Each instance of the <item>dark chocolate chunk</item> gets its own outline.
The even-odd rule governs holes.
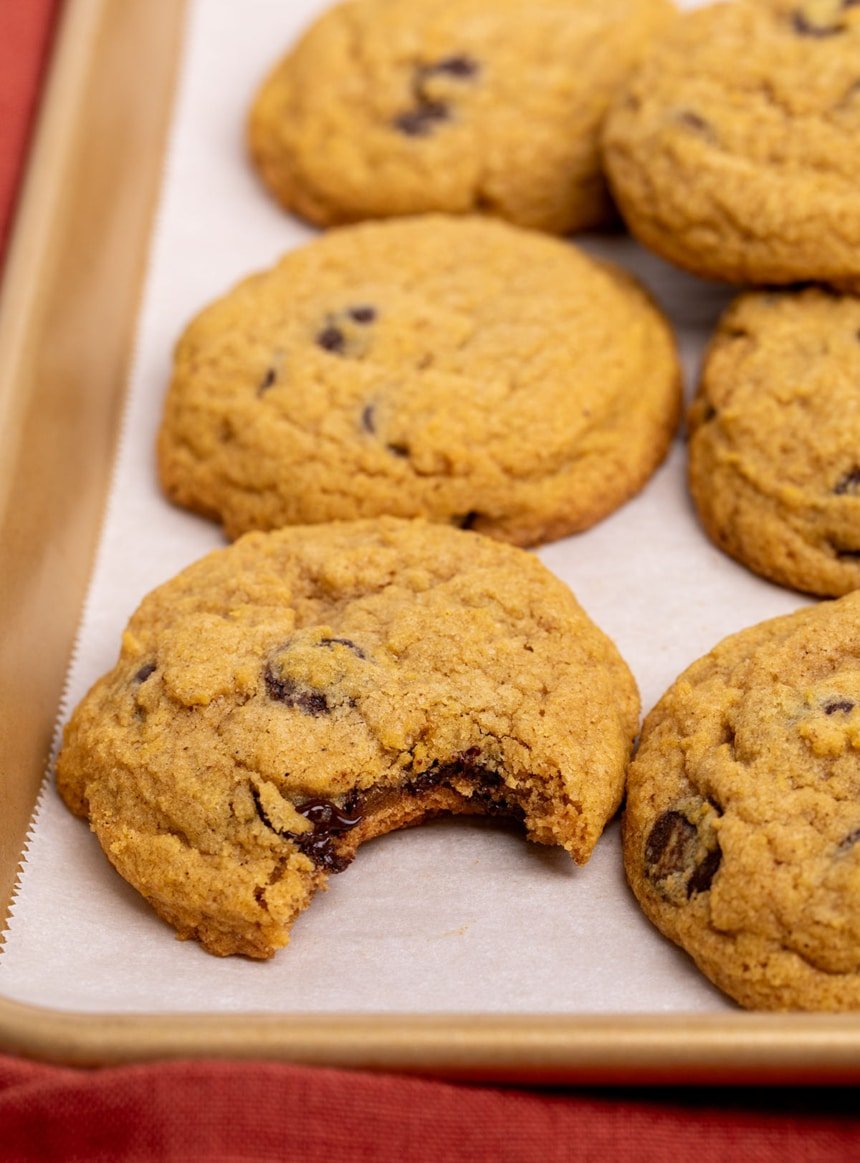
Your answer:
[[[406,136],[428,136],[438,124],[450,119],[450,109],[448,105],[434,98],[428,90],[427,82],[435,76],[445,76],[460,80],[468,80],[476,76],[479,71],[479,64],[468,56],[460,54],[443,58],[437,61],[417,66],[413,74],[412,87],[415,104],[413,108],[397,116],[391,124]]]
[[[313,829],[310,833],[288,834],[289,838],[319,867],[334,873],[342,872],[351,861],[351,857],[337,853],[335,846],[335,836],[356,827],[364,819],[358,808],[358,796],[354,792],[341,807],[331,801],[320,799],[311,800],[296,806],[296,810],[313,824]]]
[[[337,327],[333,325],[327,325],[316,335],[316,342],[318,346],[331,353],[340,355],[344,353],[346,345],[346,338],[343,332]]]
[[[661,880],[672,875],[685,872],[695,863],[695,854],[698,844],[698,835],[696,827],[688,821],[684,815],[676,811],[666,811],[659,816],[652,827],[645,844],[645,860],[647,876],[654,880]]]
[[[860,494],[860,466],[854,466],[839,479],[832,490],[835,495],[856,495]]]
[[[469,801],[479,806],[485,814],[523,818],[524,812],[520,807],[509,802],[504,795],[504,784],[499,772],[481,763],[479,749],[472,748],[443,763],[436,762],[427,769],[415,775],[405,787],[405,792],[417,797],[439,787],[453,787],[456,781],[465,779],[471,784],[472,792]]]
[[[427,76],[438,74],[445,74],[460,79],[469,79],[477,75],[480,67],[476,61],[465,55],[454,55],[423,66],[419,69],[420,75]]]
[[[389,443],[386,447],[392,454],[399,457],[406,458],[410,455],[410,449],[408,445],[400,443]]]
[[[717,138],[716,132],[712,124],[695,111],[684,109],[677,112],[674,119],[681,125],[707,139],[712,142],[716,142]]]
[[[376,430],[375,425],[375,405],[369,404],[362,410],[361,421],[363,429],[370,434],[375,434]]]
[[[348,314],[353,321],[362,324],[369,324],[375,321],[377,317],[377,313],[375,308],[369,305],[363,305],[349,309]]]
[[[269,697],[290,707],[295,707],[307,714],[313,716],[318,716],[328,713],[331,709],[323,692],[305,690],[298,686],[292,679],[279,677],[269,663],[264,670],[264,680]]]
[[[700,421],[703,424],[712,422],[717,416],[717,409],[708,401],[703,404],[703,410]]]
[[[328,833],[309,833],[290,837],[302,853],[310,859],[320,868],[332,873],[344,872],[352,858],[336,853],[333,836]]]
[[[277,378],[277,374],[275,369],[271,367],[267,369],[263,378],[260,382],[257,389],[257,394],[262,395],[272,387],[275,383]]]
[[[856,548],[840,546],[831,542],[831,547],[836,557],[841,560],[860,560],[860,548]]]
[[[838,847],[839,851],[848,851],[854,847],[860,840],[860,828],[858,828],[849,833],[839,844]]]
[[[829,716],[838,713],[850,713],[854,708],[855,704],[850,699],[841,699],[831,701],[825,704],[823,708],[825,714]]]
[[[138,683],[142,683],[148,679],[156,670],[156,663],[153,661],[149,661],[141,666],[134,676],[134,681]]]
[[[688,899],[700,893],[706,892],[710,889],[714,877],[720,866],[722,857],[722,850],[718,847],[708,853],[694,869],[687,884],[687,895]]]
[[[427,101],[396,117],[392,123],[395,128],[405,135],[418,137],[430,135],[436,125],[447,120],[449,116],[449,110],[445,104],[435,101]]]
[[[701,856],[698,830],[682,813],[673,810],[661,813],[652,827],[645,844],[645,873],[652,882],[665,881],[672,877],[687,875],[686,886],[687,899],[709,890],[714,877],[720,866],[722,855],[719,845]]]
[[[257,814],[263,824],[282,838],[290,841],[320,868],[333,873],[342,872],[353,858],[338,853],[335,848],[335,836],[357,826],[363,818],[358,808],[358,795],[352,792],[341,808],[331,801],[319,799],[307,801],[295,807],[313,826],[311,832],[297,833],[279,830],[273,823],[264,808],[258,790],[252,785],[251,792]]]
[[[350,639],[338,637],[320,639],[318,646],[330,646],[338,644],[346,647],[353,651],[359,658],[366,659],[365,651]]]
[[[405,786],[405,790],[412,795],[418,795],[437,787],[445,781],[445,771],[436,763],[424,771],[416,774]]]
[[[345,831],[355,827],[360,823],[363,817],[354,807],[346,805],[340,807],[332,801],[321,799],[314,799],[296,805],[296,811],[312,823],[316,832],[324,831],[333,833]]]
[[[455,518],[455,522],[461,529],[468,530],[472,529],[480,514],[479,512],[474,510]]]

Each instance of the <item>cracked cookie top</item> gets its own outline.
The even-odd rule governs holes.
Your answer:
[[[598,128],[612,95],[653,37],[673,15],[670,0],[544,0],[538,5],[512,0],[352,0],[325,13],[271,73],[255,100],[248,125],[252,157],[267,184],[285,205],[321,225],[433,211],[456,213],[484,211],[524,226],[561,234],[592,225],[609,215],[609,204],[598,156]]]
[[[860,207],[856,194],[860,178],[860,4],[855,0],[737,0],[696,10],[680,17],[615,99],[603,131],[604,156],[613,192],[631,229],[647,245],[670,260],[698,274],[735,282],[782,284],[808,280],[827,282],[848,289],[860,289]]]
[[[67,727],[56,770],[59,790],[72,811],[87,816],[111,862],[184,937],[197,937],[210,952],[265,957],[287,942],[288,926],[328,875],[346,867],[362,840],[443,811],[503,814],[522,820],[530,840],[561,846],[583,863],[620,800],[625,766],[639,717],[635,681],[610,641],[587,618],[567,588],[534,557],[476,534],[421,522],[386,519],[250,534],[229,548],[211,554],[147,597],[129,623],[118,664],[84,698]]]
[[[685,948],[711,980],[746,1007],[782,1010],[860,1010],[860,674],[860,593],[754,626],[727,639],[683,673],[645,720],[637,755],[630,768],[623,830],[625,865],[629,881],[646,914],[665,934]]]
[[[725,313],[707,357],[698,394],[690,411],[689,475],[691,491],[706,531],[720,547],[757,572],[781,584],[821,595],[839,595],[860,587],[860,412],[857,399],[860,380],[860,299],[811,288],[801,292],[744,294]]]
[[[536,544],[588,527],[638,491],[661,461],[676,426],[680,403],[680,377],[670,328],[629,275],[587,257],[567,243],[486,219],[433,216],[342,228],[286,255],[274,269],[245,281],[193,320],[178,345],[159,443],[160,473],[166,492],[177,502],[221,519],[231,536],[250,530],[380,515],[417,516],[469,528],[522,545]]]

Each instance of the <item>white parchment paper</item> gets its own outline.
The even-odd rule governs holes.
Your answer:
[[[192,943],[183,943],[111,869],[87,826],[67,813],[49,782],[41,798],[0,964],[0,994],[17,1000],[77,1011],[620,1012],[713,1011],[731,1007],[644,919],[624,883],[616,824],[609,828],[587,868],[577,869],[564,854],[525,843],[514,827],[487,821],[443,820],[372,842],[297,921],[290,946],[268,963],[210,957]],[[123,627],[143,594],[224,540],[215,526],[167,505],[155,484],[153,448],[175,337],[195,311],[246,273],[270,265],[280,252],[312,238],[314,231],[279,210],[256,181],[243,150],[244,116],[254,89],[272,61],[318,11],[325,0],[195,0],[191,14],[123,434],[107,519],[60,718],[112,664]],[[614,638],[636,676],[646,711],[683,668],[730,632],[804,604],[799,596],[762,582],[713,548],[698,528],[684,486],[684,448],[679,439],[667,463],[641,495],[592,531],[542,548],[540,558],[571,587],[594,620]],[[729,293],[674,271],[621,235],[584,239],[587,248],[628,266],[649,285],[677,327],[690,391],[704,343]]]

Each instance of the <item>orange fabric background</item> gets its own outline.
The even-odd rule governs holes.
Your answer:
[[[860,1114],[857,1091],[540,1092],[461,1086],[402,1077],[339,1072],[259,1062],[175,1062],[91,1071],[63,1069],[0,1056],[0,1158],[8,1163],[20,1160],[258,1160],[295,1159],[310,1163],[353,1161],[428,1163],[528,1160],[555,1163],[565,1160],[698,1161],[750,1160],[756,1163],[826,1163],[860,1159]],[[58,0],[0,0],[0,263],[7,238]]]

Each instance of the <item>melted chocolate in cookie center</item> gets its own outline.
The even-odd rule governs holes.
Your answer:
[[[320,869],[332,873],[342,872],[354,858],[355,848],[339,848],[339,838],[367,820],[370,825],[369,834],[374,836],[373,817],[399,805],[431,798],[441,790],[449,790],[461,797],[461,810],[492,816],[505,816],[522,819],[524,814],[521,808],[507,801],[504,785],[499,773],[481,763],[477,749],[470,749],[446,763],[435,763],[402,785],[389,787],[380,785],[362,791],[352,790],[341,804],[326,799],[314,799],[293,805],[312,825],[312,831],[295,833],[278,829],[269,817],[255,788],[251,789],[257,815],[263,824],[283,839],[291,842]],[[458,811],[449,800],[443,808],[430,806],[429,811]],[[456,785],[470,784],[471,796],[466,796]]]

